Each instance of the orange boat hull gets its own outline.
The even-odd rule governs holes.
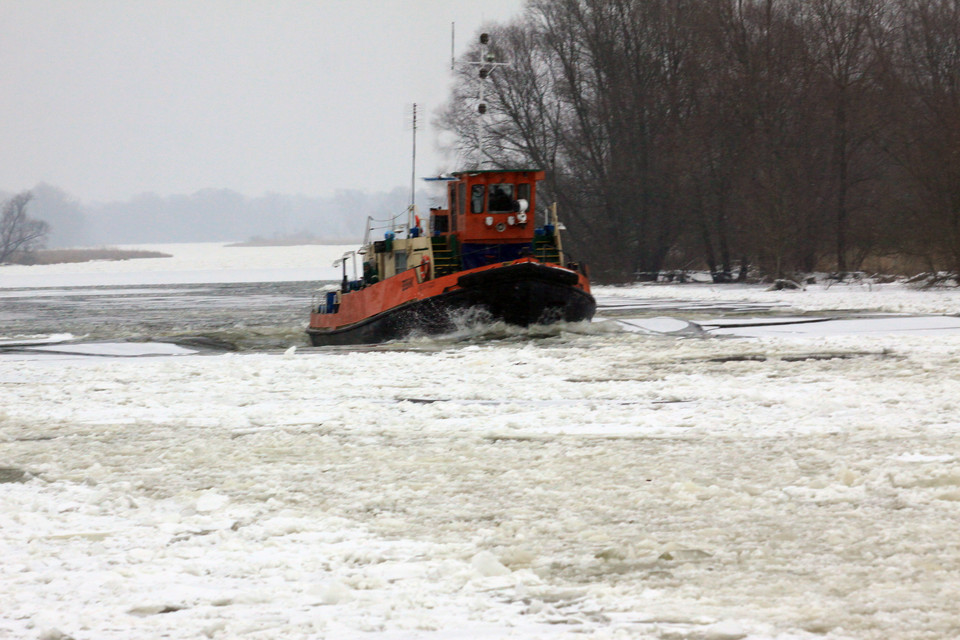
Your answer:
[[[544,264],[530,257],[510,262],[489,265],[421,282],[417,269],[411,269],[373,285],[342,294],[339,309],[334,313],[312,312],[308,332],[313,345],[364,344],[402,338],[414,334],[439,334],[455,329],[457,314],[469,309],[483,309],[491,319],[522,326],[559,321],[573,322],[592,319],[596,307],[586,275],[558,265]]]

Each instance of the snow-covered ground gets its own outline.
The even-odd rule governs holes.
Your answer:
[[[867,281],[852,281],[845,283],[817,284],[808,286],[802,291],[792,290],[770,291],[767,286],[730,284],[718,285],[699,283],[680,285],[655,284],[636,286],[602,288],[602,295],[613,299],[643,297],[654,303],[675,299],[683,301],[693,310],[735,300],[745,304],[767,304],[788,307],[804,311],[879,311],[891,313],[925,313],[960,314],[960,293],[955,289],[938,289],[924,290],[908,287],[900,283],[878,284]]]
[[[223,638],[651,638],[675,640],[959,637],[960,584],[960,336],[953,318],[828,319],[840,310],[958,315],[960,291],[918,292],[895,286],[838,285],[798,292],[688,285],[598,289],[612,312],[592,324],[527,331],[502,330],[493,341],[418,341],[366,350],[290,350],[283,352],[124,358],[51,353],[0,359],[0,637],[40,639]],[[719,309],[771,309],[804,322],[757,330],[755,322]],[[657,308],[687,304],[690,313],[652,319]],[[261,251],[250,262],[267,272],[275,267]]]
[[[357,246],[315,245],[261,247],[231,247],[226,243],[195,243],[191,244],[163,244],[124,246],[119,248],[156,251],[172,256],[167,258],[147,258],[119,261],[93,261],[84,263],[40,265],[0,265],[0,288],[87,286],[243,282],[268,282],[302,280],[339,280],[341,270],[332,266],[332,262]]]

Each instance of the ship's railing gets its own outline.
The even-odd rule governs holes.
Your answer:
[[[409,235],[410,226],[408,222],[398,222],[403,216],[407,215],[407,211],[396,214],[390,218],[378,219],[368,215],[366,223],[366,229],[363,241],[364,246],[370,245],[371,239],[371,233],[381,231],[391,232],[395,234],[402,234]]]

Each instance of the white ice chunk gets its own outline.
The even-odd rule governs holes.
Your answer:
[[[211,490],[203,493],[198,499],[195,506],[195,510],[199,513],[210,513],[221,509],[228,504],[230,500],[228,496],[223,495]]]
[[[641,318],[619,319],[617,320],[626,330],[634,332],[662,334],[693,333],[702,333],[701,327],[695,323],[676,318],[668,317],[655,317],[653,318]]]
[[[60,333],[43,336],[20,338],[4,338],[0,339],[0,347],[30,346],[59,343],[71,340],[75,338],[74,334],[66,333]]]
[[[350,601],[353,597],[353,591],[346,585],[342,582],[335,580],[324,586],[320,593],[321,603],[328,605],[335,605]]]
[[[476,554],[471,560],[471,564],[476,571],[481,575],[485,577],[492,577],[508,575],[512,572],[505,566],[489,551],[484,550]]]
[[[174,344],[149,342],[143,343],[113,342],[105,342],[101,343],[73,344],[61,344],[46,346],[30,346],[30,351],[40,351],[56,353],[66,353],[82,355],[126,357],[169,355],[186,355],[198,352]]]
[[[740,640],[748,635],[748,631],[740,624],[732,621],[723,621],[710,625],[703,630],[702,637],[705,640]]]

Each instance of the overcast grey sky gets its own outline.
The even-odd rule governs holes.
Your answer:
[[[19,191],[45,181],[86,202],[123,199],[146,191],[159,194],[190,193],[205,187],[233,189],[251,197],[268,192],[326,196],[338,188],[381,190],[409,184],[411,137],[406,115],[412,102],[423,104],[426,125],[449,91],[450,23],[456,21],[458,55],[471,42],[484,21],[505,21],[521,13],[524,0],[0,0],[0,190]],[[427,125],[418,136],[418,176],[449,168],[435,147],[436,133]]]

